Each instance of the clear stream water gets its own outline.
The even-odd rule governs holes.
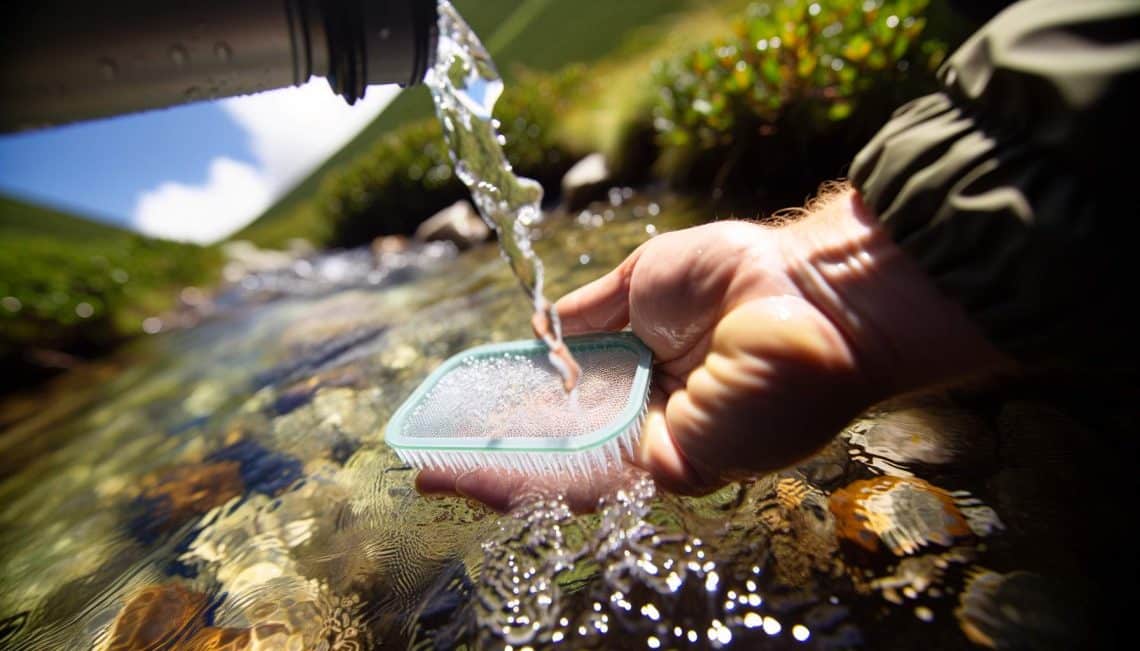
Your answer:
[[[833,649],[1078,648],[1094,585],[1088,561],[1122,543],[1091,533],[1119,520],[1102,494],[1108,478],[1084,479],[1073,469],[1114,428],[1128,431],[1134,401],[1101,391],[1095,405],[1071,409],[1072,387],[968,387],[881,404],[849,425],[826,449],[796,468],[734,484],[701,499],[662,494],[636,470],[590,515],[576,516],[558,495],[537,497],[503,517],[461,499],[420,497],[413,489],[414,474],[384,443],[384,428],[393,411],[443,359],[477,344],[530,337],[530,304],[517,300],[519,280],[537,296],[563,294],[608,270],[647,238],[708,218],[677,200],[615,188],[607,201],[577,215],[537,213],[538,189],[495,158],[493,127],[476,134],[452,133],[460,162],[489,154],[479,168],[465,162],[480,208],[497,226],[509,266],[492,246],[460,254],[443,245],[314,255],[283,269],[238,277],[176,329],[137,342],[104,362],[74,371],[35,394],[0,403],[0,649],[204,649],[541,648],[608,649],[711,648]],[[442,111],[445,120],[478,115],[484,128],[497,88],[486,60],[476,57],[477,77],[462,70],[471,104]]]
[[[634,471],[594,515],[574,516],[558,497],[539,498],[504,517],[458,499],[420,497],[413,489],[414,474],[384,445],[384,427],[392,412],[442,359],[476,344],[529,337],[528,306],[494,246],[459,254],[436,246],[371,256],[365,251],[315,257],[287,269],[237,280],[197,326],[148,337],[98,366],[74,371],[48,390],[0,408],[0,647],[7,649],[428,648],[693,648],[926,648],[972,648],[974,639],[1000,646],[1028,639],[1063,648],[1076,624],[1089,551],[1080,540],[1096,507],[1095,482],[1077,482],[1071,466],[1093,434],[1033,392],[962,391],[884,405],[852,423],[825,451],[795,469],[735,484],[702,499],[660,494]],[[673,202],[616,192],[612,201],[580,215],[549,215],[534,248],[548,263],[550,292],[560,294],[601,274],[653,234],[690,225],[696,214]]]

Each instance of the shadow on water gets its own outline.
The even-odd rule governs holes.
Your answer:
[[[0,646],[13,649],[370,648],[536,647],[605,648],[1080,648],[1095,610],[1108,606],[1101,568],[1125,567],[1127,511],[1115,497],[1127,474],[1113,474],[1103,446],[1115,440],[1117,463],[1134,451],[1136,391],[1081,377],[1067,384],[1024,379],[993,386],[962,387],[882,405],[852,423],[831,445],[797,468],[729,486],[702,499],[663,495],[635,472],[593,515],[577,516],[558,498],[537,499],[505,518],[458,499],[422,498],[413,490],[413,475],[382,442],[385,423],[397,406],[442,359],[476,344],[529,337],[529,306],[494,246],[411,265],[396,278],[376,283],[355,272],[307,286],[300,276],[249,283],[194,327],[150,337],[109,362],[106,370],[79,371],[38,398],[39,411],[9,425],[0,439]],[[547,264],[547,292],[558,296],[609,269],[651,234],[688,226],[695,213],[677,202],[619,193],[579,215],[549,217],[536,248]]]

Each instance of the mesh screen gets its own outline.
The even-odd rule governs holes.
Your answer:
[[[577,390],[569,396],[564,392],[560,376],[547,360],[544,350],[527,355],[515,353],[470,359],[452,369],[438,381],[411,412],[404,433],[408,437],[441,438],[564,438],[588,434],[610,426],[632,400],[642,401],[644,396],[630,396],[639,358],[635,351],[617,346],[574,350],[574,356],[583,369]]]

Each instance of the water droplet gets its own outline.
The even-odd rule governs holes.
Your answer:
[[[223,63],[229,63],[232,57],[232,51],[229,45],[224,42],[219,42],[215,44],[214,53],[218,60]]]
[[[169,55],[172,62],[179,68],[183,67],[189,62],[189,54],[183,46],[176,44],[170,48]]]
[[[773,617],[769,616],[764,618],[763,629],[769,636],[774,636],[779,634],[783,628],[780,622]]]
[[[112,81],[117,77],[118,67],[115,61],[111,59],[104,58],[99,60],[98,65],[99,76],[106,81]]]

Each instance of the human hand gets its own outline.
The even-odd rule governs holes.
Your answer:
[[[647,470],[662,487],[680,493],[704,493],[737,477],[779,469],[806,458],[823,446],[864,408],[889,395],[984,365],[996,355],[955,306],[947,302],[918,270],[876,228],[849,190],[816,207],[814,215],[788,227],[769,227],[747,222],[720,222],[665,234],[646,242],[612,272],[559,300],[557,307],[566,335],[630,327],[655,353],[654,394],[633,463]],[[489,470],[457,474],[424,470],[416,482],[425,493],[458,493],[506,511],[520,495],[538,489],[565,490],[544,478],[527,479]],[[578,505],[588,504],[608,480],[599,477],[589,485],[568,487]],[[927,337],[939,336],[943,356],[932,360]]]

